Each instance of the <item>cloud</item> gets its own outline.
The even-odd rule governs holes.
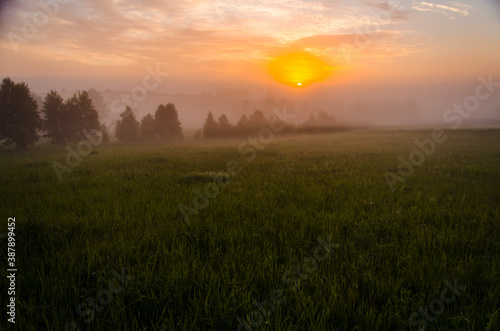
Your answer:
[[[70,58],[87,63],[113,65],[124,65],[136,62],[157,60],[157,57],[174,59],[178,54],[181,58],[196,56],[207,58],[209,54],[215,55],[219,50],[221,58],[238,56],[236,49],[241,46],[260,48],[241,53],[242,59],[258,56],[264,57],[263,52],[270,48],[285,46],[299,39],[313,35],[335,33],[342,29],[355,28],[359,23],[357,13],[341,10],[330,2],[313,2],[298,0],[281,0],[265,3],[255,0],[217,0],[180,0],[176,1],[144,0],[105,0],[101,1],[81,0],[61,5],[58,11],[45,26],[38,29],[36,36],[22,47],[23,51],[44,52],[49,53],[58,58]],[[30,0],[9,13],[9,31],[22,35],[23,19],[29,19],[43,11],[35,0]],[[0,41],[7,45],[6,34],[2,34]],[[182,49],[186,54],[179,54]]]
[[[454,1],[448,1],[446,5],[429,2],[423,1],[419,2],[415,1],[412,7],[415,10],[423,12],[435,12],[443,15],[451,19],[455,19],[459,15],[464,16],[468,16],[473,8],[472,6],[464,4]]]
[[[421,40],[407,35],[408,31],[403,32],[397,31],[382,31],[366,34],[317,35],[303,38],[291,44],[292,47],[304,49],[318,56],[329,58],[332,65],[339,67],[351,66],[355,60],[358,63],[369,61],[372,63],[388,63],[393,61],[397,58],[412,56],[423,51],[425,48]]]
[[[364,0],[364,7],[340,1],[279,0],[273,1],[251,0],[179,0],[173,1],[151,0],[78,0],[62,5],[56,15],[26,44],[21,46],[23,57],[37,59],[38,54],[58,62],[87,64],[101,75],[102,68],[116,67],[117,72],[120,68],[137,67],[160,63],[170,72],[202,72],[208,76],[213,72],[234,74],[257,63],[264,63],[274,54],[293,49],[305,50],[337,61],[342,55],[342,45],[351,45],[356,55],[380,61],[417,52],[419,48],[410,44],[412,39],[400,30],[400,26],[412,18],[406,3],[411,0],[404,0],[400,6],[388,1]],[[6,35],[10,31],[21,34],[23,18],[29,19],[41,10],[37,0],[29,0],[15,7],[7,7],[4,16],[8,17],[8,30],[0,35],[0,44],[3,49],[10,48]],[[428,2],[414,2],[423,10],[445,12],[451,15],[463,15],[472,9],[451,0],[444,5],[435,5]],[[363,47],[356,47],[356,40],[367,37],[369,42],[363,42]]]
[[[377,9],[381,11],[389,13],[390,19],[396,21],[406,21],[409,19],[410,11],[405,10],[407,1],[403,1],[402,3],[398,4],[393,4],[389,2],[378,2],[370,0],[365,0],[364,3],[369,6]]]

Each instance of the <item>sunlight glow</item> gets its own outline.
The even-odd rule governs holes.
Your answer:
[[[327,78],[331,73],[333,68],[329,66],[324,62],[312,54],[304,52],[297,52],[279,56],[273,59],[269,66],[269,72],[274,79],[279,82],[288,85],[296,87],[304,87],[316,82],[320,82]]]

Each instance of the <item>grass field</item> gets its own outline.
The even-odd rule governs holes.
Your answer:
[[[59,183],[52,167],[54,161],[65,163],[66,149],[43,145],[24,152],[0,151],[1,233],[7,233],[7,218],[15,217],[17,284],[16,330],[131,330],[237,330],[292,330],[417,330],[425,325],[428,330],[500,330],[500,130],[465,130],[453,132],[393,193],[383,175],[399,167],[398,155],[406,158],[415,147],[414,140],[429,138],[430,131],[390,131],[362,130],[319,136],[281,137],[251,155],[238,152],[240,141],[188,142],[177,145],[148,144],[144,145],[111,144],[99,146]],[[6,307],[8,282],[5,266],[1,269],[2,307]],[[7,261],[7,238],[2,238],[0,260]],[[212,184],[213,173],[223,174],[225,186]],[[185,219],[179,205],[197,211]],[[9,316],[2,312],[2,325]]]

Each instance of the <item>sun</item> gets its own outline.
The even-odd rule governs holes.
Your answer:
[[[326,63],[310,53],[304,52],[296,52],[278,56],[272,60],[269,66],[269,72],[274,79],[279,82],[290,86],[299,87],[304,87],[316,82],[320,82],[327,78],[331,73],[333,68]]]

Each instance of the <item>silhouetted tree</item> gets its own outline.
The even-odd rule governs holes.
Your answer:
[[[86,91],[76,93],[64,103],[68,114],[69,120],[67,124],[69,139],[72,142],[76,142],[85,139],[90,134],[95,136],[96,132],[100,133],[100,126],[98,113],[93,106],[90,97]],[[62,129],[66,132],[66,127]]]
[[[5,78],[0,87],[0,140],[5,140],[4,145],[8,146],[14,144],[20,149],[24,149],[29,146],[33,146],[38,139],[37,129],[41,127],[41,120],[37,111],[38,105],[31,95],[29,87],[24,83],[15,83],[9,78]]]
[[[244,135],[248,133],[249,131],[249,125],[247,116],[244,114],[243,114],[237,124],[235,130],[237,135]]]
[[[209,111],[207,117],[203,126],[203,137],[208,138],[213,138],[217,136],[217,127],[218,125],[216,121],[215,121],[211,111]]]
[[[345,127],[342,127],[342,123],[337,121],[337,120],[326,112],[321,109],[315,117],[312,113],[307,121],[295,128],[288,124],[285,128],[285,132],[292,132],[295,130],[299,132],[312,133],[322,133],[335,132],[345,130]]]
[[[211,112],[209,112],[207,116],[207,118],[203,127],[203,136],[206,138],[212,138],[216,136],[217,132],[217,121],[216,123]]]
[[[256,110],[249,118],[248,122],[249,126],[252,130],[257,130],[262,128],[268,125],[268,121],[261,110]]]
[[[156,131],[159,138],[164,141],[179,140],[183,137],[181,125],[178,118],[178,114],[174,104],[170,103],[166,105],[159,105],[156,111],[155,115]]]
[[[42,108],[43,122],[42,127],[45,132],[44,137],[48,138],[50,143],[59,145],[63,145],[67,143],[69,138],[64,129],[68,122],[67,114],[65,110],[64,100],[56,91],[52,90],[46,95]]]
[[[337,122],[334,117],[331,116],[326,112],[322,110],[321,109],[318,113],[317,118],[317,125],[319,126],[328,127],[332,127],[336,125],[338,123]]]
[[[137,141],[139,134],[139,123],[136,119],[134,114],[132,110],[128,105],[124,112],[120,114],[121,120],[118,120],[116,124],[116,130],[115,134],[118,139],[123,142],[132,142]]]
[[[156,137],[156,127],[155,120],[151,114],[146,114],[141,121],[140,128],[140,133],[141,139],[148,141],[154,140]]]
[[[217,130],[217,136],[223,137],[227,137],[231,135],[233,130],[233,126],[229,123],[227,116],[224,114],[219,117],[218,121]]]

